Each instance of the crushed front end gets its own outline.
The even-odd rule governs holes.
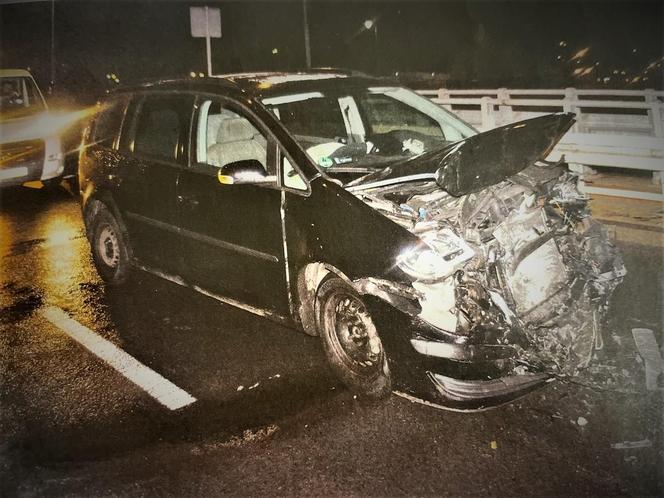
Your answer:
[[[434,181],[402,183],[355,191],[357,197],[420,237],[422,244],[403,253],[396,264],[413,281],[399,284],[370,279],[355,282],[359,292],[379,296],[410,317],[410,349],[401,362],[403,383],[398,387],[408,395],[451,408],[478,409],[505,402],[533,390],[557,375],[573,375],[588,365],[595,350],[602,349],[602,331],[611,295],[626,273],[621,257],[608,239],[605,229],[590,217],[587,200],[576,188],[576,177],[562,164],[553,164],[540,161],[501,182],[466,195],[452,196]]]

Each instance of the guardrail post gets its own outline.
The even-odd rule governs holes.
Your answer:
[[[497,91],[497,97],[499,106],[498,110],[499,114],[500,125],[504,125],[510,123],[514,121],[513,117],[512,106],[508,103],[510,98],[508,90],[505,88],[499,88]]]
[[[578,99],[577,92],[575,88],[567,87],[569,88],[565,88],[565,95],[563,103],[563,112],[572,112],[576,114],[577,118],[576,122],[573,126],[572,130],[575,132],[580,132],[582,127],[581,124],[582,118],[580,108],[574,104]]]
[[[444,88],[440,88],[438,91],[438,99],[445,101],[449,101],[450,97],[450,93],[448,89]],[[441,105],[448,110],[452,111],[452,105],[448,103],[442,103],[444,104],[439,104]]]
[[[662,110],[662,106],[658,100],[654,90],[652,89],[646,89],[644,92],[644,101],[651,104],[648,113],[652,125],[653,135],[656,137],[664,137],[664,131]]]
[[[495,128],[495,120],[493,112],[493,104],[490,97],[484,97],[480,98],[481,104],[481,115],[482,131],[484,131]]]

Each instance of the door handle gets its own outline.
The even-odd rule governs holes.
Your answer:
[[[190,207],[196,207],[199,205],[199,201],[196,197],[192,196],[177,195],[177,199],[178,203]]]

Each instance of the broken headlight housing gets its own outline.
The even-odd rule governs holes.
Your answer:
[[[427,282],[432,282],[440,280],[449,276],[464,263],[474,256],[474,252],[466,242],[449,229],[445,228],[439,231],[427,233],[421,237],[423,243],[405,251],[397,258],[397,266],[404,272],[418,281]]]

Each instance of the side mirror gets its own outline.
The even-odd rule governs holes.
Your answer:
[[[217,175],[219,182],[226,185],[235,184],[247,184],[268,183],[275,179],[268,176],[262,164],[258,161],[254,159],[249,159],[228,163],[219,168]]]

